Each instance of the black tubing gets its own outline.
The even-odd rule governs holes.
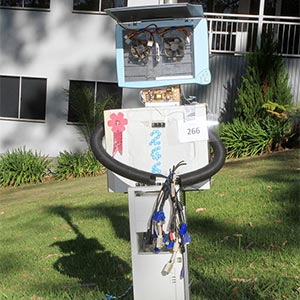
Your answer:
[[[155,185],[156,181],[156,174],[149,173],[129,166],[122,163],[115,159],[110,155],[107,152],[103,146],[102,142],[104,135],[104,124],[100,122],[97,126],[91,138],[91,148],[95,156],[105,167],[114,172],[122,176],[137,182],[143,183],[147,185]]]
[[[104,135],[104,124],[102,123],[97,125],[91,139],[91,148],[96,158],[108,169],[122,176],[137,182],[149,185],[155,185],[157,177],[166,177],[160,174],[155,174],[137,169],[124,164],[115,159],[110,155],[107,152],[103,146],[102,142]],[[179,180],[181,187],[187,187],[200,182],[207,180],[219,171],[222,167],[225,161],[225,150],[222,143],[214,132],[209,131],[209,137],[210,143],[214,151],[213,159],[206,166],[194,171],[180,175]]]

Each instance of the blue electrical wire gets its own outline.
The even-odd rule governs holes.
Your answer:
[[[127,295],[129,292],[133,287],[133,285],[132,285],[128,287],[126,291],[122,294],[118,296],[114,296],[109,294],[105,294],[106,300],[109,300],[120,299]]]

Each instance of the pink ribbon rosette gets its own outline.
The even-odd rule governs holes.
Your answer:
[[[129,124],[128,123],[128,119],[124,118],[124,114],[121,112],[117,113],[119,114],[113,113],[110,115],[110,119],[108,122],[108,126],[110,126],[112,131],[113,131],[113,152],[112,156],[114,156],[118,151],[122,156],[123,148],[123,132],[125,129],[125,125]]]

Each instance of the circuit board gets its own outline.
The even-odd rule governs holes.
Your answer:
[[[180,102],[180,87],[178,84],[177,86],[173,86],[157,88],[149,89],[143,89],[140,94],[141,96],[142,102],[147,103],[151,103],[170,102],[174,102],[179,104]]]

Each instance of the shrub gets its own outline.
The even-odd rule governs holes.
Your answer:
[[[284,142],[290,131],[289,128],[290,128],[288,122],[281,122],[280,120],[272,118],[273,117],[267,117],[259,123],[261,126],[268,134],[270,138],[270,149],[268,150],[275,151],[280,150],[280,149],[284,148]]]
[[[291,106],[292,100],[291,88],[288,85],[288,75],[282,57],[276,54],[277,45],[273,41],[271,32],[263,36],[262,43],[262,47],[253,53],[248,55],[248,65],[236,98],[234,103],[232,123],[227,123],[221,126],[221,130],[220,134],[227,152],[227,157],[240,157],[251,156],[279,149],[286,147],[286,142],[293,131],[291,123],[286,116],[286,109]]]
[[[63,180],[71,178],[80,177],[102,175],[105,171],[105,169],[100,163],[94,156],[92,152],[89,150],[83,153],[77,152],[67,152],[69,151],[60,152],[59,156],[57,160],[57,165],[55,171],[55,177],[58,179]]]
[[[300,107],[292,105],[281,105],[274,102],[269,101],[263,105],[269,115],[264,122],[268,130],[273,138],[273,148],[276,149],[283,147],[287,147],[290,148],[299,146],[300,126]]]
[[[300,105],[296,106],[295,106],[291,112],[289,113],[288,118],[290,126],[290,133],[287,139],[287,147],[291,148],[296,147],[300,147]],[[298,102],[299,104],[300,102],[300,101]]]
[[[262,106],[267,102],[271,101],[283,105],[291,105],[292,99],[291,89],[288,84],[288,75],[284,61],[282,57],[276,54],[277,46],[272,37],[272,33],[263,34],[262,44],[261,48],[252,53],[247,56],[248,60],[248,64],[246,72],[243,78],[242,83],[238,91],[238,95],[234,104],[234,109],[235,113],[234,118],[238,118],[251,123],[254,119],[261,120],[267,116],[267,112]]]
[[[226,158],[232,158],[245,157],[258,155],[271,150],[272,139],[267,131],[256,121],[249,124],[244,121],[234,119],[232,123],[220,124],[220,136],[223,142],[224,146],[226,150]]]
[[[9,151],[2,155],[0,159],[0,184],[5,187],[8,186],[18,186],[22,184],[29,183],[33,183],[42,182],[45,176],[48,175],[49,171],[48,169],[50,162],[47,157],[37,153],[30,150],[26,150],[25,147],[15,150]]]
[[[94,90],[87,87],[83,88],[79,85],[80,86],[76,86],[71,90],[65,90],[65,93],[68,97],[70,102],[70,106],[72,109],[78,120],[74,123],[80,135],[84,138],[88,145],[90,141],[91,136],[97,124],[103,121],[103,111],[108,109],[112,109],[120,107],[121,98],[118,94],[114,93],[110,94],[99,102],[95,102],[95,97]]]

